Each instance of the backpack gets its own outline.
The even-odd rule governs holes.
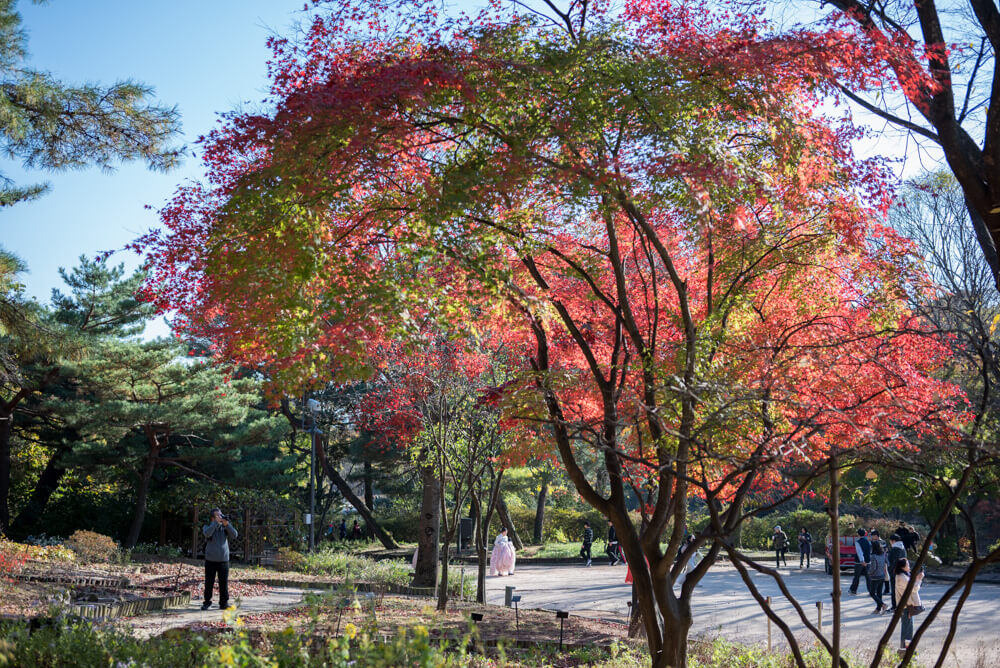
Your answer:
[[[868,565],[868,575],[869,579],[878,580],[884,580],[887,576],[887,557],[884,555],[871,555]]]

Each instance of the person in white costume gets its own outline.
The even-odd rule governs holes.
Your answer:
[[[505,526],[496,538],[490,560],[490,572],[491,576],[501,575],[514,575],[516,557],[514,547],[507,534],[508,530]]]

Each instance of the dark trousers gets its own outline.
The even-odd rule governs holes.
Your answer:
[[[229,567],[229,562],[219,562],[205,560],[205,583],[204,604],[210,604],[212,600],[213,592],[216,576],[218,574],[219,588],[219,602],[220,608],[224,608],[228,607],[229,597],[228,587]]]
[[[619,542],[613,542],[608,544],[606,551],[612,562],[614,562],[620,559],[619,550]]]
[[[592,544],[586,542],[582,544],[580,552],[580,556],[585,559],[589,561],[592,557],[591,552],[591,548]]]
[[[784,561],[784,563],[787,567],[787,559],[785,558],[786,548],[775,549],[776,559],[776,567],[781,565],[781,562]]]
[[[894,576],[890,576],[887,581],[887,584],[890,588],[891,597],[890,602],[890,609],[895,611],[896,605],[896,584]]]
[[[878,607],[882,607],[884,605],[883,594],[883,584],[884,580],[880,579],[873,579],[870,581],[869,592],[870,595]]]
[[[805,562],[805,566],[808,568],[810,565],[811,551],[804,551],[800,550],[800,569],[803,565],[803,561]]]
[[[854,576],[850,590],[851,593],[857,593],[860,580],[863,576],[865,582],[866,588],[870,593],[871,587],[867,572],[867,567],[856,563]]]

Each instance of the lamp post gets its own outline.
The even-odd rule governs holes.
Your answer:
[[[316,414],[321,404],[316,399],[309,399],[305,402],[307,410],[310,412],[312,418],[310,432],[311,441],[309,490],[310,494],[309,527],[309,553],[315,552],[315,498],[316,476],[315,472],[316,460],[316,437],[319,432],[316,423]],[[303,414],[303,423],[305,418]]]

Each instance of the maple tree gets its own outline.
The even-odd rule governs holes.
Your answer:
[[[944,439],[960,408],[960,392],[932,375],[946,351],[905,308],[903,286],[921,281],[904,241],[878,223],[889,203],[881,165],[854,159],[848,145],[855,131],[817,115],[816,108],[851,64],[852,35],[840,32],[770,35],[759,17],[717,15],[695,6],[635,1],[616,17],[601,3],[577,2],[547,15],[498,2],[474,19],[440,18],[429,2],[347,4],[320,13],[301,41],[276,41],[272,75],[273,114],[235,114],[205,142],[209,182],[184,188],[163,212],[164,229],[139,241],[151,254],[150,300],[181,313],[185,326],[213,339],[222,358],[265,362],[284,378],[358,373],[372,332],[421,344],[419,323],[431,321],[466,339],[484,328],[521,358],[520,372],[494,394],[512,431],[524,424],[522,446],[558,460],[582,498],[612,521],[632,568],[640,614],[654,666],[685,666],[691,593],[742,521],[799,493],[838,467],[838,457],[872,450],[913,448],[913,436],[933,432]],[[705,498],[712,520],[685,548],[688,500]],[[579,464],[581,447],[601,460],[611,491],[602,496]],[[687,551],[703,547],[709,554],[674,590]],[[773,504],[747,511],[747,495],[769,488]],[[627,493],[640,500],[638,518],[627,509]],[[837,663],[839,649],[817,633]]]

